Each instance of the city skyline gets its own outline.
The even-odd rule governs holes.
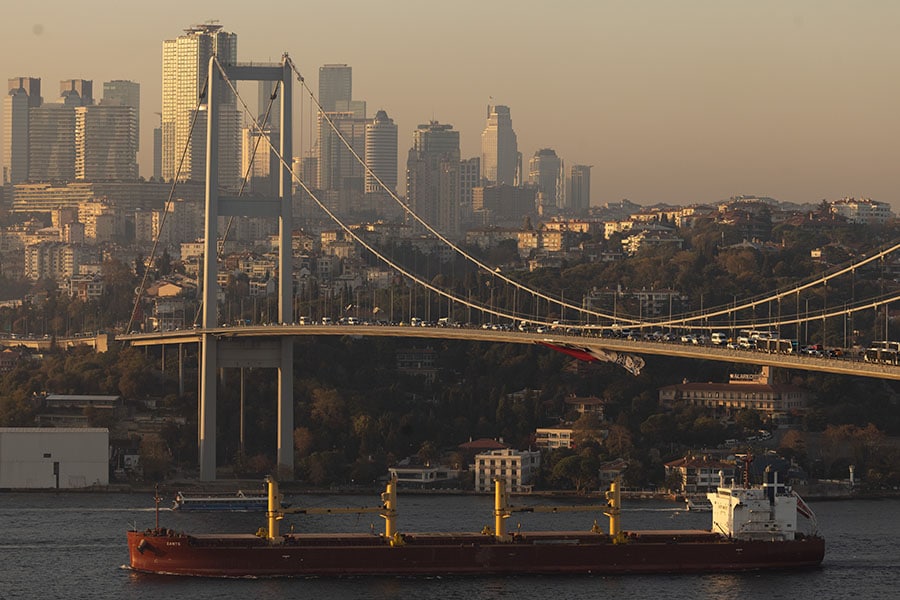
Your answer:
[[[162,41],[175,38],[192,25],[214,20],[239,36],[238,58],[243,61],[276,61],[287,51],[314,89],[320,66],[343,63],[353,68],[353,97],[367,101],[372,115],[383,108],[398,126],[400,154],[410,147],[416,126],[436,119],[460,132],[461,158],[479,156],[486,104],[510,106],[521,153],[527,158],[543,147],[554,149],[567,165],[592,165],[592,204],[627,199],[641,204],[710,202],[740,194],[763,195],[797,203],[850,196],[867,197],[900,207],[900,178],[893,167],[900,157],[892,138],[900,127],[900,114],[893,105],[900,46],[892,31],[900,6],[874,0],[845,6],[806,1],[730,6],[696,0],[679,3],[566,2],[550,7],[501,1],[487,5],[461,0],[450,14],[439,13],[437,8],[400,0],[375,11],[370,3],[350,1],[345,9],[360,18],[343,20],[337,28],[300,25],[333,21],[323,6],[284,7],[264,0],[252,14],[208,2],[196,2],[189,8],[164,0],[151,6],[134,6],[120,16],[106,3],[88,0],[74,7],[54,0],[39,6],[16,6],[13,29],[0,42],[2,77],[41,77],[46,102],[59,81],[84,78],[98,87],[105,81],[130,80],[141,84],[141,137],[150,141],[161,105]],[[152,144],[142,143],[139,160],[143,176],[152,174]],[[296,157],[309,148],[305,139],[294,147]]]

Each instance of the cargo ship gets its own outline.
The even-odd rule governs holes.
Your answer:
[[[254,534],[188,534],[159,527],[159,514],[155,529],[127,531],[131,569],[136,572],[211,577],[325,577],[387,575],[398,576],[677,573],[706,573],[772,569],[812,568],[822,564],[825,548],[824,539],[816,533],[814,516],[799,496],[776,479],[760,486],[726,484],[721,474],[719,488],[708,495],[713,508],[711,530],[626,531],[620,526],[621,486],[615,481],[606,494],[607,504],[588,506],[511,506],[504,480],[495,480],[494,525],[477,532],[427,533],[401,533],[398,528],[396,479],[388,483],[380,506],[365,508],[282,508],[276,480],[268,478],[267,525]],[[384,533],[280,533],[280,521],[288,514],[347,514],[378,513],[385,521]],[[596,524],[581,531],[507,531],[506,520],[517,512],[570,512],[593,511],[607,515],[610,528],[605,532]],[[798,513],[810,518],[812,532],[798,532]]]

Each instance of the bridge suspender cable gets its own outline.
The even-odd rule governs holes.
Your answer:
[[[138,288],[132,311],[126,329],[126,333],[130,333],[133,326],[135,317],[146,285],[148,275],[157,251],[161,234],[166,221],[185,160],[189,144],[186,142],[177,166],[168,197],[165,203],[163,212],[158,229],[156,233],[147,266],[145,266],[141,282]],[[203,86],[198,96],[197,106],[194,110],[188,133],[187,141],[189,141],[200,113],[200,109],[207,92],[208,80]]]
[[[653,325],[663,327],[683,325],[733,313],[740,310],[751,309],[783,298],[822,284],[826,284],[830,280],[854,271],[864,265],[880,259],[900,249],[900,244],[896,244],[869,257],[833,272],[827,274],[793,288],[779,292],[761,299],[746,301],[743,304],[696,315],[691,317],[659,321],[653,321]],[[892,298],[875,304],[875,307],[892,302],[897,298]],[[847,310],[846,309],[835,312],[838,316]],[[872,308],[872,305],[866,305],[865,308]],[[821,314],[815,318],[822,318]]]
[[[278,158],[283,167],[291,173],[293,178],[324,212],[354,240],[371,253],[409,279],[441,296],[496,317],[514,320],[521,317],[492,308],[473,303],[452,293],[437,287],[394,262],[359,236],[319,199],[307,185],[293,170],[291,166],[270,141],[266,140],[271,150]],[[463,251],[419,219],[419,221],[439,238],[471,261],[503,280],[521,289],[529,291],[544,299],[559,304],[558,300],[521,285],[489,267]],[[220,63],[216,59],[216,64],[224,80],[237,98],[249,119],[257,130],[261,129],[258,122],[253,116],[246,103]],[[330,125],[346,146],[351,147],[332,122],[328,119]],[[301,83],[309,91],[295,66],[291,62],[291,66]],[[620,321],[631,324],[637,324],[638,320],[628,319],[619,319]],[[584,309],[566,304],[566,306],[585,313]],[[612,316],[595,313],[590,313],[605,318],[613,318]],[[350,148],[357,160],[362,159]],[[378,180],[379,184],[387,189],[382,181]],[[411,210],[410,214],[415,215]]]
[[[864,265],[879,259],[899,249],[900,244],[896,244],[860,261],[813,279],[801,285],[761,298],[752,299],[743,303],[689,316],[665,320],[641,320],[589,310],[566,302],[519,283],[474,257],[445,237],[408,207],[371,169],[349,143],[324,110],[292,60],[285,56],[287,62],[333,132],[365,170],[403,210],[435,237],[459,254],[491,275],[518,289],[531,294],[550,303],[584,314],[636,327],[667,327],[678,326],[691,328],[710,329],[716,326],[690,325],[719,316],[729,315],[782,299],[854,271]],[[477,304],[437,287],[397,264],[364,240],[323,203],[299,177],[271,141],[266,139],[269,148],[278,158],[283,167],[288,169],[294,179],[318,206],[354,240],[371,253],[409,279],[443,297],[494,316],[514,320],[521,316]],[[771,326],[795,324],[813,320],[849,314],[897,301],[900,297],[885,297],[875,301],[820,313],[812,317],[785,319],[767,323],[754,321],[753,326]],[[257,143],[261,143],[263,128],[252,114],[222,66],[217,59],[216,64],[223,78],[239,101],[253,126],[260,134]]]
[[[466,252],[444,236],[410,209],[371,169],[349,143],[327,114],[307,84],[292,60],[288,57],[288,63],[332,130],[365,170],[389,195],[401,207],[432,234],[455,251],[479,267],[518,289],[531,293],[540,298],[581,313],[634,325],[645,325],[650,324],[661,327],[670,326],[674,324],[683,324],[728,314],[737,310],[749,309],[802,291],[821,284],[826,284],[830,280],[852,271],[868,263],[879,259],[900,248],[900,243],[845,268],[823,276],[805,284],[759,300],[750,301],[739,306],[700,315],[693,318],[655,322],[645,322],[592,311],[565,302],[523,285],[488,266]]]
[[[242,197],[246,186],[250,178],[258,150],[262,140],[261,139],[265,134],[265,129],[263,127],[258,130],[259,132],[245,172],[242,179],[240,188],[236,197]],[[277,97],[278,89],[282,82],[276,82],[270,97],[263,119],[263,125],[268,124],[270,113],[275,100]],[[229,217],[221,237],[222,249],[236,217],[233,215]],[[198,324],[202,313],[203,303],[201,298],[193,322],[194,325]]]
[[[497,277],[509,285],[552,303],[575,311],[584,314],[589,314],[596,317],[613,320],[618,320],[628,324],[639,324],[638,320],[618,317],[585,309],[526,286],[510,278],[497,269],[482,262],[451,241],[413,211],[396,194],[363,160],[326,113],[292,60],[288,56],[287,60],[302,86],[307,92],[323,117],[343,144],[364,169],[367,175],[371,176],[405,212],[443,243],[493,277]]]

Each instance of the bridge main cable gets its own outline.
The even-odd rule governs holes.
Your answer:
[[[357,234],[320,200],[313,191],[293,170],[272,142],[264,135],[259,137],[265,140],[272,153],[276,155],[283,167],[287,168],[292,177],[324,212],[347,233],[350,237],[364,248],[409,279],[443,297],[463,305],[500,318],[513,320],[521,319],[520,315],[512,314],[471,302],[446,290],[439,288],[391,260]],[[530,292],[543,299],[583,313],[586,312],[600,318],[615,319],[623,323],[637,325],[640,321],[623,317],[619,317],[591,311],[566,303],[523,285],[507,277],[497,270],[491,268],[470,255],[447,239],[407,208],[408,212],[441,240],[465,257],[496,277],[522,290]],[[220,63],[216,58],[216,64],[223,78],[241,104],[246,115],[257,131],[261,130],[260,126],[244,100]],[[304,88],[311,93],[303,78],[296,69],[290,58],[286,57]],[[329,119],[329,123],[336,133],[349,148],[349,144]],[[357,153],[350,148],[357,160],[361,160]],[[322,107],[313,96],[320,111]],[[378,180],[380,185],[385,186],[382,181]],[[372,171],[366,167],[368,172]]]
[[[582,314],[588,314],[599,318],[622,322],[627,324],[636,325],[641,322],[637,320],[588,310],[583,307],[571,304],[562,299],[550,296],[540,291],[524,285],[479,260],[458,246],[414,212],[396,194],[364,161],[333,122],[305,81],[292,59],[288,57],[288,62],[302,86],[307,92],[322,116],[330,126],[333,132],[364,169],[367,175],[371,176],[403,210],[435,237],[466,259],[493,276],[518,289],[531,294],[546,301],[572,310]]]

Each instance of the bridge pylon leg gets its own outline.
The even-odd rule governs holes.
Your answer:
[[[216,444],[217,372],[216,339],[214,335],[204,334],[201,345],[200,378],[200,426],[199,447],[200,481],[214,481],[216,477]]]
[[[293,402],[293,339],[289,336],[282,336],[281,341],[280,364],[278,368],[278,405],[277,412],[278,416],[277,453],[278,475],[281,480],[293,480],[294,469],[293,436],[294,419]]]

